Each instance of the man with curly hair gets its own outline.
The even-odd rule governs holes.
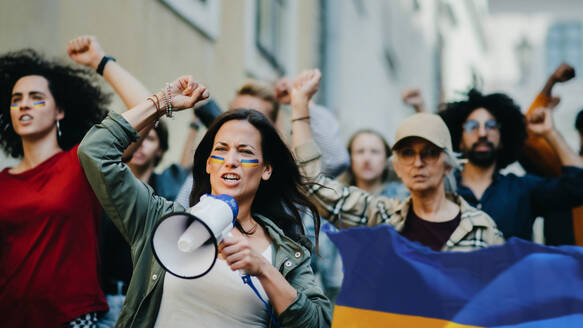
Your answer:
[[[512,99],[506,95],[499,93],[484,95],[476,90],[470,90],[467,100],[447,104],[445,110],[440,113],[451,132],[454,150],[462,153],[467,162],[457,176],[458,192],[473,206],[486,212],[494,219],[505,238],[518,237],[529,240],[532,236],[532,225],[536,217],[553,210],[569,209],[583,203],[583,191],[580,187],[583,183],[583,160],[572,151],[554,125],[550,110],[546,108],[539,108],[531,113],[526,119]],[[524,145],[527,127],[531,134],[542,137],[551,145],[558,155],[563,166],[560,178],[548,179],[529,174],[519,177],[513,174],[502,175],[499,171],[517,159]]]

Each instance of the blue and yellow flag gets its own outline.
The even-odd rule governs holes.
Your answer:
[[[473,327],[583,327],[583,249],[573,246],[547,247],[513,238],[504,245],[466,253],[452,252],[436,252],[419,244],[408,241],[389,226],[380,226],[372,228],[352,228],[337,232],[328,232],[330,238],[340,250],[344,267],[344,279],[341,291],[336,301],[332,327],[446,327],[450,328]]]

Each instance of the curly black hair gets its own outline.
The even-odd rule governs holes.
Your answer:
[[[97,79],[95,73],[87,69],[74,68],[55,61],[49,61],[32,49],[25,49],[20,51],[10,52],[0,56],[0,144],[6,153],[13,157],[19,157],[23,155],[22,141],[20,136],[15,133],[11,122],[10,109],[11,96],[14,86],[19,79],[25,76],[36,75],[44,77],[48,82],[49,89],[56,103],[57,107],[63,110],[65,114],[64,118],[60,121],[60,127],[62,134],[58,139],[59,146],[67,151],[80,142],[90,127],[104,118],[107,112],[106,107],[110,101],[110,95],[103,92],[97,85]]]
[[[501,143],[502,148],[500,150],[497,161],[497,168],[501,169],[518,159],[524,144],[527,135],[525,119],[518,106],[507,94],[497,93],[485,95],[475,89],[471,89],[467,95],[467,100],[445,104],[445,108],[439,114],[449,128],[452,140],[454,151],[459,152],[462,135],[462,126],[466,119],[475,109],[484,108],[492,114],[500,125]]]

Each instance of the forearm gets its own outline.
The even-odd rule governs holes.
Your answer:
[[[540,93],[550,98],[552,95],[552,89],[556,83],[556,82],[555,78],[551,75],[547,80]]]
[[[275,311],[278,315],[280,314],[289,307],[297,296],[297,292],[294,287],[290,285],[278,270],[270,264],[267,263],[263,272],[262,275],[257,277],[266,293]]]
[[[566,141],[560,133],[555,129],[553,129],[548,133],[544,135],[545,140],[548,142],[557,154],[563,166],[572,166],[576,167],[583,168],[583,159],[576,154],[569,146]]]
[[[158,112],[157,108],[155,107],[153,102],[149,100],[142,100],[138,105],[125,112],[121,114],[134,130],[140,131],[149,126],[153,126],[157,120],[161,117],[163,113]]]
[[[195,127],[190,126],[188,134],[184,144],[183,151],[180,162],[180,166],[186,169],[192,166],[193,164],[194,149],[194,145],[198,131]]]
[[[174,204],[154,195],[153,190],[140,182],[132,173],[129,168],[121,163],[121,154],[131,141],[136,140],[138,136],[117,113],[110,113],[106,119],[92,128],[84,138],[79,147],[78,156],[87,178],[91,186],[104,209],[123,235],[131,242],[137,239],[136,236],[146,229],[148,224],[156,223],[148,218],[159,218],[162,212],[172,211]],[[139,225],[135,220],[139,218]]]
[[[310,126],[309,113],[309,99],[302,97],[296,97],[291,101],[292,111],[292,143],[294,147],[304,144],[311,141],[313,137]]]
[[[119,64],[111,59],[105,66],[103,72],[103,78],[111,85],[114,90],[120,97],[128,109],[129,109],[138,105],[146,99],[151,93],[141,82]]]

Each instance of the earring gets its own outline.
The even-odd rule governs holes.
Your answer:
[[[60,138],[62,134],[60,127],[59,120],[56,121],[57,132],[58,138]]]

